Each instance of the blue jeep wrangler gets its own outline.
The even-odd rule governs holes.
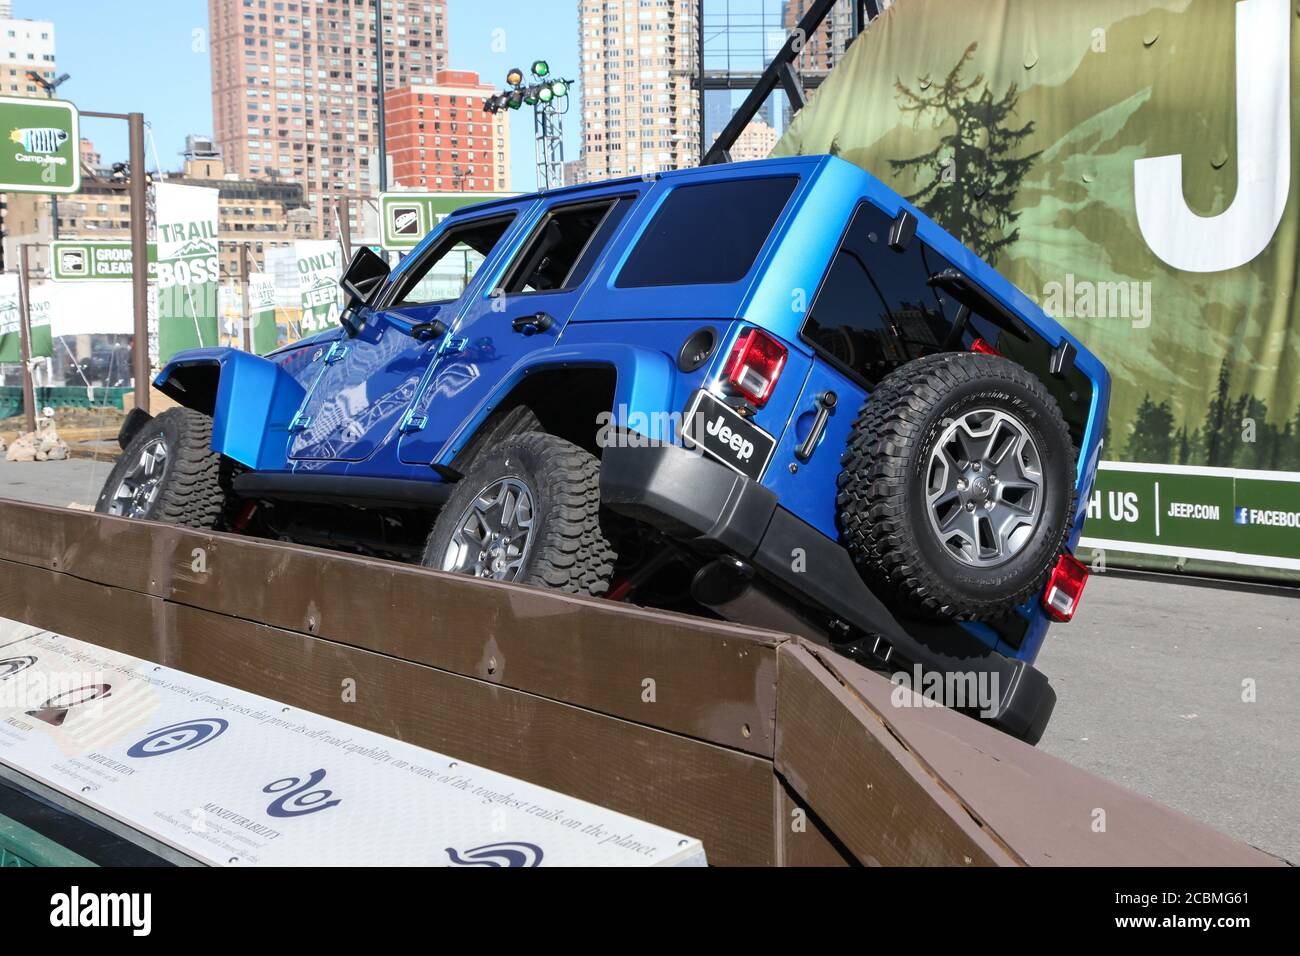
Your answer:
[[[448,216],[396,269],[363,248],[342,281],[349,300],[338,327],[261,357],[222,347],[178,354],[155,383],[182,406],[152,418],[133,414],[122,430],[123,455],[99,498],[99,511],[416,560],[434,568],[773,627],[823,643],[883,671],[991,682],[991,700],[949,702],[1031,742],[1042,734],[1056,697],[1033,663],[1050,620],[1072,617],[1088,573],[1072,556],[1096,469],[1110,383],[1101,362],[989,266],[863,170],[833,157],[803,157],[675,171],[651,180],[617,180],[474,205]]]

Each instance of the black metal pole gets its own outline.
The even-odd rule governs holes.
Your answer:
[[[728,161],[730,150],[746,126],[755,117],[769,95],[780,85],[785,87],[796,112],[801,106],[802,92],[796,93],[798,86],[792,68],[807,38],[812,36],[835,6],[836,0],[813,0],[804,16],[799,22],[796,30],[785,42],[706,154],[702,157],[701,166]]]
[[[348,195],[342,195],[339,200],[336,209],[336,214],[338,218],[339,237],[345,263],[352,259],[351,223],[350,201]]]
[[[32,339],[30,319],[30,286],[28,254],[32,244],[22,243],[19,249],[19,312],[20,350],[22,365],[22,382],[26,429],[29,432],[36,432],[36,409],[34,383],[32,372]]]
[[[143,113],[134,112],[128,115],[130,180],[129,186],[134,326],[134,344],[132,358],[135,407],[147,412],[150,408],[150,372],[147,306],[148,299],[147,204]]]
[[[385,57],[383,27],[383,0],[376,0],[376,46],[378,99],[377,116],[379,175],[379,192],[386,192],[388,187],[387,170],[385,111],[384,95],[385,91]]]
[[[240,253],[239,257],[241,280],[241,297],[242,337],[244,350],[250,353],[254,352],[251,309],[250,284],[251,270],[249,256],[249,243],[245,242],[240,244]]]
[[[699,95],[699,127],[700,161],[702,163],[709,146],[707,135],[705,73],[705,34],[704,17],[706,0],[699,0],[699,7],[697,27],[698,64],[697,82]]]

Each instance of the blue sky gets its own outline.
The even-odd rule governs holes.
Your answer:
[[[116,112],[142,111],[152,128],[154,145],[147,144],[149,166],[155,165],[154,146],[163,168],[176,169],[187,133],[212,134],[210,67],[206,44],[207,0],[13,0],[15,17],[53,20],[59,72],[72,74],[59,93],[85,110]],[[527,67],[536,58],[547,58],[556,72],[576,78],[578,62],[577,0],[449,0],[449,67],[478,71],[485,81],[503,84],[506,71],[513,66]],[[514,188],[527,192],[536,184],[530,111],[513,113],[511,132]],[[125,123],[86,118],[82,134],[93,139],[106,162],[127,158]],[[566,158],[577,158],[578,112],[576,101],[566,121]]]

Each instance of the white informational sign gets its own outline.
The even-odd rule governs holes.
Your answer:
[[[105,280],[49,283],[51,333],[55,336],[67,336],[85,334],[131,334],[134,329],[134,305],[132,284],[128,282]]]
[[[275,304],[282,308],[297,310],[301,307],[301,292],[299,287],[297,263],[298,255],[296,248],[292,246],[266,248],[264,255],[266,273],[270,275],[275,289]]]
[[[0,273],[0,335],[19,332],[19,276],[13,273]],[[55,292],[52,284],[33,282],[29,285],[31,325],[34,329],[51,324]]]
[[[705,865],[700,841],[431,751],[179,671],[0,618],[0,763],[201,861],[216,865],[433,866],[604,866]]]

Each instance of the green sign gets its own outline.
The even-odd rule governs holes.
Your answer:
[[[0,277],[0,363],[16,363],[21,361],[20,308],[19,277],[12,273],[2,273]],[[51,356],[52,352],[51,322],[53,307],[50,286],[43,284],[30,284],[29,289],[30,298],[29,307],[31,338],[31,353],[33,357]]]
[[[159,357],[164,363],[180,350],[218,345],[219,292],[218,221],[218,189],[159,182],[155,187],[158,226],[157,277],[159,321]]]
[[[78,110],[67,101],[9,97],[0,97],[0,176],[0,191],[47,193],[76,193],[81,184]]]
[[[342,299],[339,281],[342,271],[341,248],[334,240],[300,240],[295,243],[296,268],[298,273],[301,310],[300,328],[303,336],[337,327]]]
[[[1300,473],[1214,468],[1103,462],[1088,505],[1082,545],[1096,550],[1106,550],[1288,570],[1300,570]]]
[[[109,241],[57,240],[51,243],[53,262],[52,278],[56,281],[131,280],[133,271],[131,242],[126,241]],[[157,244],[150,241],[147,245],[148,277],[154,279],[157,273]]]
[[[264,355],[278,347],[278,337],[276,291],[273,277],[266,273],[252,273],[248,278],[248,294],[253,332],[253,351],[259,355]]]
[[[384,248],[391,250],[404,250],[413,248],[439,223],[450,213],[465,206],[506,198],[517,194],[509,193],[434,192],[400,192],[380,194],[381,241]]]

